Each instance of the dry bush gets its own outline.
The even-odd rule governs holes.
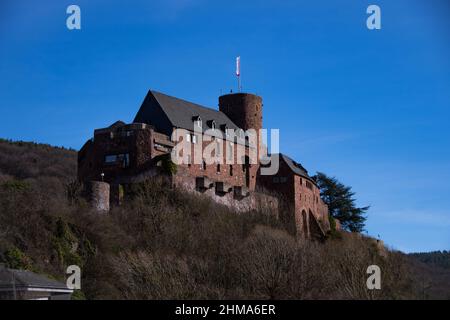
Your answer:
[[[123,298],[130,299],[172,299],[189,298],[190,292],[195,292],[195,286],[189,273],[189,269],[186,262],[174,256],[160,255],[153,253],[140,251],[136,253],[122,253],[112,261],[116,275],[117,273],[118,284],[122,288]]]

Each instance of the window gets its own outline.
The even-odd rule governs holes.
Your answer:
[[[231,165],[229,165],[229,172],[230,176],[233,176],[233,166]]]
[[[126,154],[119,155],[119,161],[121,161],[123,167],[129,167],[129,155],[128,153]]]
[[[186,135],[186,142],[190,142],[191,140],[191,136],[188,132]]]
[[[124,154],[108,155],[105,156],[105,163],[108,164],[116,164],[120,163],[124,168],[129,167],[130,162],[129,155],[128,153]]]
[[[201,128],[202,126],[202,120],[200,116],[196,116],[195,118],[194,116],[194,123],[196,127]]]
[[[228,130],[229,132],[227,125],[225,124],[221,126],[224,132],[225,132],[225,136],[228,137],[229,137],[229,133]]]
[[[105,158],[105,163],[109,164],[111,163],[115,163],[117,160],[117,155],[106,155]]]
[[[216,125],[215,121],[212,121],[211,124],[211,129],[215,130],[216,129]]]
[[[192,135],[192,143],[195,144],[197,143],[197,136],[196,135]]]
[[[206,162],[204,160],[202,161],[201,170],[206,170]]]
[[[287,177],[280,177],[280,183],[286,183],[287,181]]]
[[[279,177],[273,177],[273,183],[279,183]]]
[[[217,168],[216,169],[217,173],[220,173],[221,169],[220,164],[217,164]]]

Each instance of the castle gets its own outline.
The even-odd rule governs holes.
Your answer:
[[[218,202],[242,212],[265,207],[278,216],[296,235],[306,238],[322,238],[330,228],[327,205],[321,200],[319,188],[303,166],[284,154],[272,154],[266,157],[270,162],[254,161],[254,156],[266,150],[259,133],[249,139],[246,133],[251,131],[258,132],[262,127],[263,104],[261,96],[245,93],[230,93],[219,97],[219,111],[161,93],[150,90],[145,98],[132,123],[128,124],[118,121],[108,127],[95,130],[93,138],[87,141],[78,153],[78,179],[88,186],[96,207],[100,210],[109,210],[110,204],[119,206],[123,197],[123,189],[130,185],[164,174],[169,175],[172,184],[192,192],[202,193]],[[165,170],[171,155],[175,154],[180,141],[184,148],[180,157],[183,161],[176,164],[176,170]],[[215,155],[213,162],[203,157],[202,151],[212,144],[218,147],[211,154]],[[279,169],[269,175],[262,173],[265,167],[277,160]]]

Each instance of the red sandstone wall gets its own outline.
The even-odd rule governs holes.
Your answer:
[[[191,165],[184,164],[178,166],[185,169],[185,179],[191,181],[195,181],[195,177],[205,176],[215,181],[221,181],[234,186],[246,186],[252,191],[255,190],[257,172],[259,168],[259,164],[249,164],[249,184],[247,186],[246,175],[246,167],[242,164],[238,164],[238,157],[243,154],[249,156],[249,148],[235,143],[233,146],[233,161],[227,160],[229,156],[229,150],[228,146],[231,141],[223,140],[218,140],[210,141],[205,139],[202,144],[198,143],[196,144],[190,143],[190,147],[191,152],[190,156],[191,160]],[[203,168],[203,165],[195,162],[202,162],[205,148],[212,143],[216,143],[220,141],[222,148],[221,154],[217,157],[221,159],[220,168],[220,172],[218,169],[217,163],[209,164],[206,161],[206,169]],[[197,149],[198,161],[196,161],[194,154]],[[188,160],[187,155],[183,155],[186,163]],[[243,151],[238,154],[238,148]],[[214,151],[211,155],[215,156]],[[232,162],[231,164],[227,164],[227,162]],[[200,148],[201,144],[203,149]]]
[[[321,199],[320,196],[320,192],[316,185],[304,177],[295,176],[294,186],[295,190],[295,218],[297,231],[304,234],[309,238],[311,235],[310,225],[312,224],[310,213],[315,217],[325,231],[329,230],[328,209]],[[306,218],[303,216],[306,215]]]
[[[243,212],[255,210],[259,210],[262,212],[266,212],[273,215],[278,218],[279,212],[278,210],[279,206],[279,201],[277,197],[255,192],[250,193],[248,196],[243,198],[235,196],[233,191],[223,194],[217,194],[214,187],[209,189],[200,191],[196,189],[195,181],[195,177],[192,177],[186,167],[181,167],[173,178],[173,183],[178,187],[191,192],[198,192],[220,204],[227,206],[238,212]]]
[[[311,226],[313,222],[310,214],[314,215],[315,219],[318,220],[325,232],[329,230],[328,211],[327,207],[320,198],[320,192],[316,185],[308,179],[294,174],[290,168],[281,160],[278,173],[274,176],[258,176],[258,186],[262,187],[279,195],[280,202],[282,209],[280,209],[280,216],[287,224],[292,226],[290,230],[301,236],[311,237]],[[306,184],[307,180],[310,188]]]

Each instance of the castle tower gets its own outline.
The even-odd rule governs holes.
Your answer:
[[[258,131],[262,128],[262,98],[254,94],[242,93],[231,93],[219,97],[219,110],[224,113],[240,128],[245,130],[250,129],[254,129]]]
[[[90,181],[85,184],[85,191],[84,189],[85,196],[90,203],[93,208],[98,212],[108,212],[110,209],[110,186],[107,182],[94,181]]]
[[[259,161],[262,153],[266,153],[265,148],[260,140],[259,134],[262,127],[262,98],[254,94],[242,93],[231,93],[219,97],[219,110],[228,116],[240,129],[246,130],[255,130],[256,137],[255,146],[257,148],[251,148],[252,152],[247,155],[244,160],[245,179],[245,186],[253,190],[255,189],[257,172],[259,168]],[[252,165],[257,163],[258,165]]]

